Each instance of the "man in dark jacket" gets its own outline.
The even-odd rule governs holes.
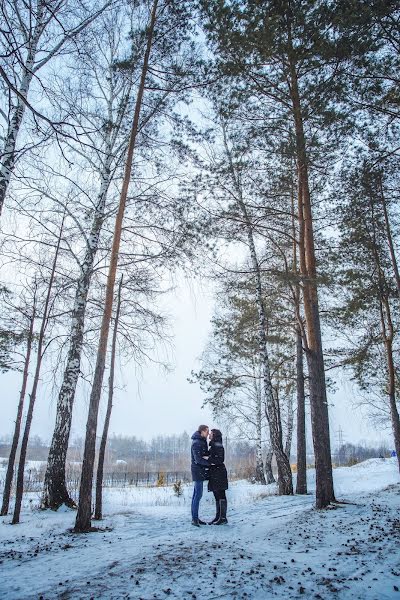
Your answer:
[[[207,439],[209,431],[209,429],[207,425],[200,425],[197,431],[192,435],[191,458],[191,467],[192,479],[194,483],[194,488],[191,507],[192,515],[192,524],[195,526],[205,525],[207,524],[199,519],[199,506],[203,493],[203,482],[208,479],[209,464],[208,459],[208,453],[209,455]]]

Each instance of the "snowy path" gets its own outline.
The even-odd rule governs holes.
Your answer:
[[[26,512],[24,523],[17,527],[9,525],[9,518],[0,523],[0,599],[129,598],[151,600],[166,598],[238,598],[259,600],[269,598],[306,598],[373,599],[400,598],[400,488],[394,460],[385,462],[384,467],[376,461],[368,461],[366,465],[334,471],[338,495],[352,501],[333,510],[320,512],[313,510],[313,497],[277,497],[262,493],[262,488],[245,484],[232,486],[229,526],[193,528],[188,519],[188,500],[168,499],[171,491],[147,491],[125,490],[122,495],[113,490],[106,494],[106,508],[110,515],[101,524],[111,530],[77,536],[66,531],[74,523],[74,514],[70,511],[56,513]],[[206,494],[202,515],[212,516],[212,500]],[[146,493],[155,495],[145,499]]]

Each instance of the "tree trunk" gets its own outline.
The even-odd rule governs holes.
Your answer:
[[[76,506],[69,494],[66,483],[66,462],[72,419],[72,415],[77,383],[79,378],[88,293],[93,272],[94,261],[97,253],[99,240],[104,218],[105,205],[110,182],[110,171],[112,155],[109,147],[102,175],[100,190],[85,254],[77,286],[72,316],[68,355],[57,403],[56,420],[49,453],[45,477],[41,507],[56,510],[63,504],[72,507]]]
[[[247,234],[251,262],[256,285],[256,302],[259,320],[258,332],[259,350],[260,361],[263,369],[263,382],[265,398],[266,416],[269,425],[270,437],[273,452],[277,462],[279,495],[289,495],[293,494],[292,474],[288,458],[284,452],[279,407],[275,401],[271,379],[266,330],[267,332],[267,318],[263,296],[261,274],[253,234],[252,226],[242,194],[240,183],[237,179],[226,137],[225,129],[223,129],[225,148],[239,209],[242,214]]]
[[[121,301],[121,294],[123,277],[121,276],[118,292],[117,305],[112,342],[110,368],[108,398],[107,408],[99,452],[98,461],[96,485],[96,500],[94,518],[98,520],[102,519],[102,490],[105,452],[112,409],[114,386],[115,362],[117,338]]]
[[[287,428],[285,444],[285,453],[290,461],[293,436],[294,415],[293,412],[293,398],[291,393],[289,393],[287,403],[288,418],[287,419]]]
[[[307,494],[307,475],[306,452],[305,408],[304,364],[303,358],[302,335],[298,326],[296,329],[296,383],[297,405],[297,471],[296,494]]]
[[[9,456],[7,469],[4,486],[2,507],[1,510],[1,516],[7,515],[8,513],[12,484],[16,454],[19,441],[23,410],[23,409],[29,372],[29,368],[33,339],[34,322],[36,315],[36,291],[35,289],[32,313],[30,317],[30,321],[27,342],[27,346],[24,364],[22,383],[19,400],[13,438]]]
[[[0,215],[1,215],[6,195],[16,160],[16,150],[17,138],[21,127],[25,109],[25,104],[19,95],[16,99],[16,103],[11,113],[11,117],[5,138],[3,149],[1,154],[0,167]],[[37,45],[40,37],[41,31],[38,30],[34,35],[24,68],[24,73],[18,90],[22,97],[26,99],[27,97],[31,81],[33,77],[33,68]]]
[[[374,204],[370,196],[371,220],[371,226],[373,238],[372,251],[378,276],[378,288],[380,292],[379,300],[380,304],[380,311],[381,329],[386,355],[388,380],[387,387],[392,428],[397,458],[400,472],[400,420],[396,400],[396,374],[393,357],[393,349],[394,329],[389,298],[386,291],[389,287],[387,284],[380,257],[378,251],[376,225],[374,209]],[[381,189],[382,197],[382,202],[384,202],[383,193]],[[384,213],[386,211],[384,206]],[[395,260],[396,268],[397,264]]]
[[[400,419],[396,401],[396,375],[393,357],[393,346],[394,330],[389,300],[383,293],[380,300],[381,327],[385,348],[387,364],[387,369],[388,381],[387,390],[389,401],[390,414],[395,447],[400,472]],[[379,274],[380,282],[379,288],[384,290],[383,279],[383,275],[376,249],[374,253]]]
[[[295,204],[294,193],[292,189],[291,200],[292,224],[293,250],[293,272],[296,277],[295,287],[293,293],[294,298],[295,320],[296,360],[296,389],[297,411],[297,465],[296,494],[307,494],[306,434],[305,421],[305,391],[304,368],[303,341],[306,342],[301,312],[301,291],[298,279],[298,261],[297,244],[299,244],[300,265],[305,271],[304,236],[304,222],[299,223],[298,240],[297,240],[295,214]],[[302,205],[302,194],[299,180],[298,183],[298,203]]]
[[[259,388],[258,384],[256,392],[257,396],[256,419],[256,481],[264,485],[266,484],[266,481],[264,467],[262,451],[262,402],[261,391]]]
[[[299,226],[304,231],[303,248],[300,247],[300,259],[303,253],[304,261],[300,260],[300,274],[302,278],[304,310],[305,314],[307,334],[307,357],[309,369],[309,381],[311,418],[316,474],[316,508],[323,508],[335,501],[332,468],[328,408],[318,298],[317,277],[311,202],[308,175],[308,164],[303,125],[303,121],[294,54],[291,37],[291,25],[289,24],[288,31],[290,74],[290,89],[295,129],[299,187],[299,208],[298,212]]]
[[[400,419],[396,401],[395,369],[394,366],[392,340],[388,338],[385,342],[387,358],[388,372],[388,391],[392,428],[399,469],[400,472]]]
[[[272,449],[276,459],[278,472],[278,487],[280,495],[289,495],[293,494],[293,490],[292,477],[289,460],[284,451],[282,436],[282,430],[280,420],[280,416],[277,411],[277,404],[274,397],[271,379],[267,346],[266,333],[266,321],[265,310],[261,290],[261,278],[257,262],[257,294],[259,318],[259,337],[260,355],[263,361],[263,369],[264,391],[266,399],[266,415],[269,427]]]
[[[38,77],[37,73],[42,68],[55,56],[59,53],[66,41],[70,41],[81,32],[100,15],[104,12],[111,2],[107,2],[97,11],[89,17],[83,20],[77,27],[69,31],[64,30],[65,35],[61,39],[57,36],[55,44],[51,49],[47,47],[46,56],[41,56],[38,62],[35,62],[38,54],[38,45],[41,37],[52,21],[60,19],[57,14],[62,4],[52,6],[45,0],[39,0],[34,3],[28,3],[29,21],[27,25],[28,37],[23,46],[28,49],[19,84],[15,104],[10,110],[9,124],[0,158],[0,216],[2,211],[7,191],[15,165],[17,153],[16,147],[17,139],[22,123],[27,99],[31,82],[34,76]],[[9,94],[14,93],[10,88]]]
[[[382,177],[382,173],[379,173],[379,183],[381,200],[383,211],[386,229],[386,234],[391,260],[397,288],[399,299],[400,297],[400,276],[398,266],[392,235],[389,217],[383,187]]]
[[[43,356],[43,348],[45,332],[48,323],[50,298],[55,277],[56,268],[62,236],[64,221],[63,219],[60,230],[55,253],[46,296],[38,341],[36,365],[32,389],[30,396],[28,409],[22,441],[18,469],[15,504],[12,524],[19,523],[23,492],[24,480],[24,474],[28,441],[36,398]]]
[[[93,475],[98,411],[104,374],[105,362],[112,309],[114,289],[122,229],[122,224],[126,203],[128,190],[132,168],[133,157],[139,124],[139,120],[154,30],[158,0],[154,0],[150,22],[147,32],[147,43],[139,86],[129,144],[119,206],[116,218],[111,256],[106,288],[106,295],[103,315],[93,384],[89,404],[89,412],[87,421],[85,443],[79,498],[78,511],[74,528],[75,532],[86,532],[91,530],[91,514]]]
[[[273,474],[272,465],[273,452],[271,448],[268,448],[268,449],[265,455],[264,462],[266,479],[266,483],[268,484],[275,483],[275,479]]]
[[[79,379],[87,300],[102,227],[104,219],[105,207],[109,188],[113,175],[112,165],[118,134],[120,132],[129,102],[132,85],[129,85],[122,96],[115,120],[112,118],[114,102],[117,94],[115,87],[111,85],[107,101],[109,121],[113,123],[112,128],[107,128],[104,134],[105,147],[104,156],[100,172],[100,187],[89,236],[87,240],[86,250],[76,291],[71,323],[71,329],[68,354],[63,379],[58,398],[55,426],[48,458],[42,501],[42,507],[57,510],[63,503],[69,506],[76,506],[68,492],[66,482],[66,464],[76,387]],[[114,70],[113,53],[110,57],[110,71]],[[108,80],[113,81],[111,72]]]

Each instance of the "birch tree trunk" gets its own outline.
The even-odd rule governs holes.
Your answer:
[[[238,206],[241,212],[246,230],[251,262],[256,285],[256,301],[259,322],[258,329],[259,354],[263,372],[263,381],[266,411],[266,415],[269,427],[272,449],[277,462],[278,474],[278,485],[279,493],[283,495],[289,495],[293,494],[292,474],[288,458],[284,452],[279,408],[274,397],[270,371],[270,366],[266,333],[267,329],[267,320],[262,287],[261,273],[255,245],[252,226],[242,194],[240,183],[237,178],[230,151],[227,142],[225,129],[223,128],[224,144],[230,172],[236,195]]]
[[[28,379],[31,353],[34,334],[34,324],[36,316],[36,291],[35,289],[33,301],[32,313],[29,320],[29,327],[27,341],[27,345],[25,357],[21,388],[13,437],[7,468],[4,486],[2,506],[0,516],[4,516],[8,514],[12,483],[14,472],[15,461],[20,434],[23,410]]]
[[[101,178],[100,190],[89,237],[79,279],[77,285],[72,316],[68,355],[57,403],[56,420],[49,453],[45,477],[42,499],[42,507],[56,510],[63,504],[72,507],[76,506],[69,494],[66,483],[66,460],[72,421],[72,417],[76,388],[80,373],[81,358],[88,294],[104,218],[104,213],[107,195],[110,183],[110,170],[112,157],[111,148],[109,148]]]
[[[118,145],[118,137],[123,126],[132,90],[132,80],[121,90],[114,81],[114,63],[117,51],[110,41],[110,55],[106,66],[108,73],[106,89],[102,88],[99,77],[96,79],[106,101],[108,127],[102,129],[101,137],[104,148],[101,154],[104,158],[99,169],[100,186],[89,235],[86,241],[86,250],[77,284],[72,314],[68,353],[61,387],[58,396],[56,418],[47,464],[41,507],[56,510],[63,504],[72,507],[76,506],[67,489],[66,476],[66,461],[71,428],[74,401],[80,373],[82,347],[84,335],[87,301],[105,215],[106,200],[120,152]]]
[[[19,521],[23,494],[24,478],[24,473],[27,449],[34,408],[38,387],[43,356],[43,350],[45,333],[49,317],[49,309],[51,294],[54,282],[57,263],[63,231],[64,219],[63,219],[60,230],[53,262],[46,296],[38,339],[37,355],[36,364],[32,388],[30,396],[23,437],[22,439],[18,470],[16,490],[16,496],[12,524],[17,524]]]
[[[256,381],[256,403],[257,401],[256,410],[256,481],[264,485],[266,484],[266,479],[265,475],[262,448],[262,391]]]
[[[289,495],[293,494],[292,476],[289,461],[284,451],[282,436],[282,429],[277,404],[274,397],[271,379],[267,340],[266,334],[267,322],[265,307],[262,291],[261,274],[258,261],[252,232],[250,223],[247,221],[248,237],[252,265],[256,280],[256,298],[259,320],[258,334],[259,340],[259,352],[263,367],[263,372],[264,392],[266,400],[266,415],[269,427],[272,448],[277,462],[278,474],[278,486],[280,494]],[[246,220],[247,211],[242,203],[245,212],[244,215]]]
[[[293,433],[294,418],[293,411],[293,398],[291,393],[289,393],[287,403],[287,409],[288,413],[287,422],[287,428],[285,444],[285,453],[290,461]]]
[[[91,530],[91,514],[93,475],[98,411],[104,374],[105,362],[112,309],[114,289],[122,230],[122,226],[132,168],[133,158],[139,125],[139,121],[150,54],[152,46],[158,0],[154,0],[150,21],[147,31],[147,42],[138,92],[128,149],[120,201],[115,224],[113,242],[106,288],[106,295],[98,348],[94,378],[90,399],[86,431],[85,444],[80,487],[78,511],[74,528],[74,532],[86,532]]]
[[[266,483],[268,484],[275,483],[275,479],[273,473],[272,466],[273,452],[270,446],[265,454],[264,461],[264,462],[266,478]]]
[[[58,13],[64,2],[54,2],[53,6],[44,0],[39,0],[34,4],[27,4],[29,18],[28,22],[22,25],[28,33],[24,34],[24,41],[19,48],[17,39],[15,41],[16,46],[9,49],[10,54],[18,55],[18,62],[21,62],[21,48],[27,48],[27,54],[22,66],[19,85],[8,91],[15,96],[15,105],[11,107],[10,112],[9,125],[5,137],[0,159],[0,217],[3,208],[6,195],[17,158],[17,140],[21,127],[28,100],[28,94],[33,78],[38,76],[38,72],[51,60],[60,53],[63,47],[93,22],[97,17],[103,13],[112,1],[109,0],[96,12],[83,20],[70,30],[66,30],[60,20]],[[46,47],[45,56],[41,58],[39,44],[44,32],[55,22],[61,26],[63,32],[61,36],[56,36],[53,46]],[[2,70],[3,79],[6,75],[3,68]],[[7,79],[6,84],[12,85]]]
[[[303,348],[302,345],[302,334],[298,325],[296,331],[296,385],[297,407],[297,471],[296,494],[307,494],[307,476],[306,453],[305,409],[305,397],[304,374]]]
[[[24,99],[26,100],[28,95],[29,89],[34,73],[34,67],[37,49],[40,38],[45,28],[43,3],[39,2],[35,25],[31,39],[29,42],[28,52],[23,69],[21,80],[14,106],[11,112],[11,116],[7,132],[5,138],[0,160],[0,214],[1,216],[5,198],[15,164],[16,160],[16,149],[17,139],[21,126],[26,106]]]
[[[306,346],[306,337],[302,320],[301,309],[301,291],[298,279],[299,274],[297,244],[299,244],[300,264],[305,270],[304,239],[304,224],[302,220],[299,224],[298,236],[296,229],[295,206],[295,200],[293,191],[292,189],[291,200],[292,224],[293,252],[293,273],[296,277],[296,281],[293,292],[294,308],[295,313],[294,317],[295,327],[296,361],[296,390],[297,412],[296,430],[297,436],[296,443],[297,461],[296,494],[307,494],[307,468],[306,445],[305,402],[304,356],[303,351],[303,341]],[[298,180],[298,201],[302,206],[302,195],[300,183]]]
[[[116,312],[113,334],[112,341],[109,382],[107,408],[99,452],[96,483],[96,500],[94,518],[98,520],[102,519],[102,491],[105,453],[108,435],[110,419],[111,417],[114,387],[116,349],[120,310],[121,306],[121,296],[123,277],[121,276],[118,292]]]

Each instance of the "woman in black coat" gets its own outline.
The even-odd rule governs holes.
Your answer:
[[[209,466],[210,464],[209,475],[208,490],[214,493],[216,504],[216,516],[210,524],[222,525],[228,522],[226,517],[227,511],[227,501],[225,492],[228,488],[228,480],[227,471],[224,463],[225,455],[222,439],[222,434],[220,430],[216,429],[212,429],[209,436],[210,441],[209,454]]]

